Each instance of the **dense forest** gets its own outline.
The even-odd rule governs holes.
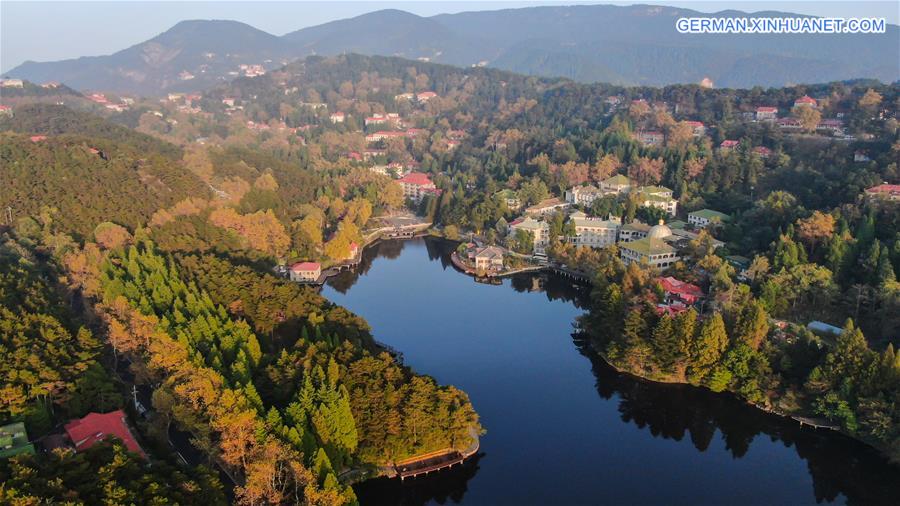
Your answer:
[[[572,245],[573,227],[562,213],[549,216],[549,260],[577,269],[594,279],[593,306],[580,322],[592,345],[615,368],[654,380],[690,383],[734,394],[769,411],[824,418],[896,458],[900,453],[900,359],[895,351],[900,325],[900,211],[896,202],[867,198],[865,188],[900,180],[897,110],[900,87],[865,81],[774,89],[628,88],[528,77],[482,68],[462,69],[392,58],[345,55],[331,58],[312,57],[256,78],[241,78],[196,97],[139,101],[131,111],[94,116],[58,106],[20,104],[0,124],[0,157],[8,182],[0,197],[5,222],[0,292],[4,378],[1,419],[26,422],[31,434],[42,435],[69,418],[122,406],[125,383],[111,372],[124,363],[135,384],[152,388],[152,412],[140,428],[156,455],[170,426],[191,433],[192,443],[238,482],[235,492],[240,503],[353,503],[350,482],[403,458],[446,447],[464,448],[482,429],[466,393],[414,372],[375,342],[365,321],[307,288],[275,275],[275,268],[301,260],[319,261],[324,268],[344,262],[381,216],[413,211],[433,222],[435,232],[456,240],[463,233],[525,253],[529,238],[507,238],[508,223],[519,215],[497,192],[507,190],[526,206],[620,173],[642,184],[672,188],[680,213],[709,208],[728,214],[731,221],[699,233],[665,274],[700,286],[708,295],[706,304],[674,316],[660,316],[656,305],[664,296],[654,269],[622,264],[616,245],[597,250]],[[76,483],[85,469],[119,460],[120,447],[107,446],[88,454],[46,455],[11,460],[0,469],[16,485],[0,492],[50,500],[72,492],[89,504],[102,492]],[[110,501],[128,502],[139,482],[151,490],[169,473],[188,475],[190,489],[161,492],[160,501],[191,503],[207,488],[216,503],[222,487],[209,471],[154,464],[151,468],[129,465],[97,486],[107,490],[119,479],[133,480]],[[668,216],[621,194],[578,208],[592,216],[650,223]],[[372,167],[427,173],[440,190],[414,203],[393,179]],[[790,132],[749,117],[760,105],[773,107],[806,127]],[[814,318],[845,327],[841,336],[819,336],[804,328]],[[815,130],[820,120],[841,115],[845,136]],[[794,100],[807,95],[820,97],[815,113],[793,107]],[[57,489],[39,486],[55,465],[65,477]],[[365,136],[381,130],[404,132],[402,137],[372,141]],[[660,131],[662,143],[641,142],[644,131]],[[703,121],[707,133],[694,136],[686,121]],[[738,270],[725,258],[745,256],[750,266]],[[736,140],[735,149],[720,149],[723,140]]]
[[[39,237],[14,236],[5,231],[0,239],[0,365],[2,371],[0,418],[7,420],[24,420],[33,439],[51,432],[57,424],[93,411],[105,412],[124,407],[126,398],[121,384],[110,371],[102,340],[85,323],[82,316],[72,311],[66,288],[53,282],[61,276],[60,270],[39,247]],[[161,451],[152,468],[145,466],[138,457],[117,443],[109,446],[95,446],[84,452],[58,450],[45,456],[27,455],[0,460],[0,502],[15,504],[70,501],[81,504],[118,503],[150,504],[164,502],[187,504],[224,504],[225,500],[219,479],[205,467],[183,468],[174,465],[166,450]],[[99,480],[96,475],[99,469],[106,469]]]

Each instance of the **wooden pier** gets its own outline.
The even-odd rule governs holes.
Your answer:
[[[480,447],[480,439],[473,429],[471,433],[473,440],[469,447],[463,450],[459,450],[452,448],[446,448],[398,461],[394,464],[395,476],[399,476],[403,480],[447,469],[462,463],[468,458],[477,453]]]

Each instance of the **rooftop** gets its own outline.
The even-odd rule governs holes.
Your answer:
[[[428,175],[424,173],[418,172],[412,172],[397,181],[402,184],[402,183],[417,185],[433,185],[433,183]]]
[[[613,185],[630,185],[631,181],[628,177],[622,174],[618,174],[608,178],[602,182],[602,184]]]
[[[127,425],[124,411],[117,410],[112,412],[103,414],[99,413],[90,413],[82,419],[74,420],[65,425],[65,429],[77,451],[89,448],[98,442],[105,440],[110,436],[114,436],[122,441],[129,451],[145,456],[143,451],[135,439]]]
[[[630,242],[620,243],[620,248],[631,250],[642,255],[655,255],[673,253],[677,250],[673,247],[663,240],[658,238],[644,238]]]
[[[729,215],[724,213],[709,209],[700,209],[702,210],[693,211],[688,214],[698,217],[702,219],[706,219],[712,221],[716,220],[723,221],[727,221],[731,218]]]
[[[23,422],[18,422],[0,426],[0,458],[6,458],[23,453],[34,454],[34,447],[29,441],[25,426]]]
[[[290,270],[296,272],[307,272],[320,270],[321,268],[320,264],[316,262],[299,262],[291,265]]]

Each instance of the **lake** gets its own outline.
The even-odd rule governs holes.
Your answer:
[[[448,259],[454,244],[429,238],[384,242],[367,249],[357,272],[346,272],[329,280],[322,294],[369,320],[376,339],[402,352],[406,364],[444,384],[453,384],[467,392],[486,429],[479,454],[460,467],[402,482],[398,479],[369,480],[354,487],[362,504],[809,504],[825,502],[879,504],[895,504],[900,494],[900,468],[890,464],[872,448],[831,431],[802,428],[795,422],[761,412],[727,395],[688,386],[654,384],[616,373],[603,363],[573,331],[573,322],[584,310],[588,291],[551,274],[515,276],[499,285],[481,284],[455,270]]]

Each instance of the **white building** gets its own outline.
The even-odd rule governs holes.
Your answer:
[[[525,214],[533,216],[542,216],[554,213],[553,212],[567,208],[570,205],[566,202],[562,201],[558,198],[546,199],[525,209]]]
[[[665,210],[670,216],[674,216],[677,211],[677,200],[672,197],[673,191],[665,187],[659,186],[647,186],[638,188],[637,195],[639,204],[643,207],[652,207]]]
[[[321,267],[319,263],[315,262],[299,262],[291,265],[289,272],[290,279],[293,281],[307,283],[312,283],[317,281],[321,274]]]
[[[438,190],[427,174],[416,172],[412,172],[397,181],[403,189],[404,197],[412,200],[419,203],[427,194],[439,194]]]
[[[570,204],[589,206],[596,200],[603,196],[602,190],[592,185],[583,185],[574,187],[566,191],[566,202]]]
[[[626,265],[635,262],[643,266],[648,266],[660,269],[664,269],[671,266],[680,259],[676,249],[666,241],[672,237],[672,231],[660,220],[659,224],[652,227],[645,238],[620,244],[619,249],[621,258]]]
[[[533,254],[544,255],[546,246],[549,244],[549,224],[543,221],[539,221],[529,216],[530,217],[520,218],[515,220],[509,224],[509,235],[514,238],[518,230],[524,230],[531,233],[533,237]]]
[[[604,194],[617,194],[628,193],[632,187],[632,182],[627,176],[620,174],[608,178],[601,182],[600,188]]]
[[[620,226],[618,222],[611,220],[603,220],[599,218],[592,218],[588,217],[582,212],[576,212],[569,215],[574,227],[576,235],[573,242],[578,246],[584,246],[594,248],[602,248],[612,245],[616,243],[618,231]]]
[[[720,224],[726,222],[730,219],[729,215],[714,210],[706,209],[702,209],[688,213],[688,222],[698,228],[705,228],[711,224]]]

